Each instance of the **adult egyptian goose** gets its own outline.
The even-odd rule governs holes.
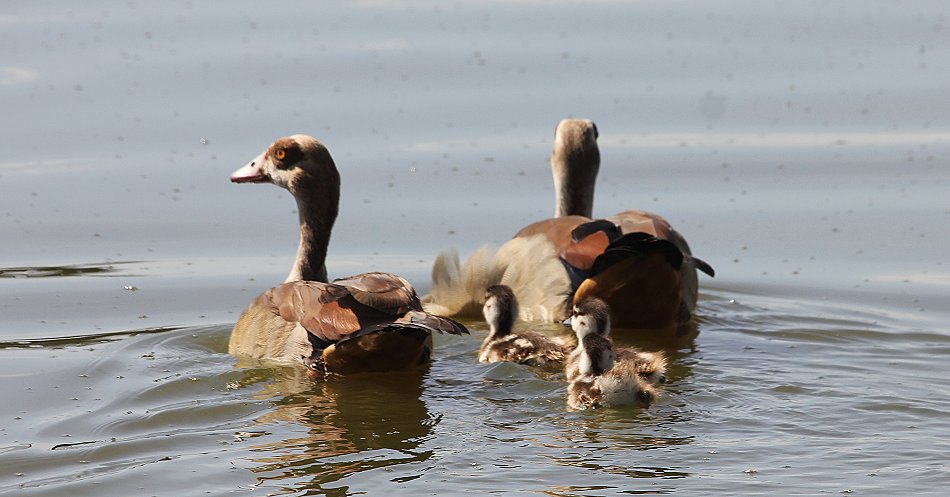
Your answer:
[[[698,289],[696,268],[712,276],[715,272],[708,264],[693,256],[685,239],[662,217],[646,211],[628,210],[604,219],[591,220],[595,182],[600,163],[597,126],[589,119],[564,119],[557,126],[551,160],[556,195],[555,217],[527,225],[494,253],[484,247],[475,252],[463,266],[459,264],[457,252],[441,252],[433,265],[433,288],[426,300],[428,309],[439,315],[464,315],[476,309],[487,286],[502,283],[512,287],[520,304],[520,317],[525,320],[560,321],[569,316],[572,303],[591,296],[603,299],[614,309],[614,322],[617,327],[643,329],[665,329],[689,322],[696,305]]]
[[[537,331],[524,331],[514,334],[512,329],[518,313],[516,297],[510,287],[503,285],[493,285],[486,290],[483,312],[484,317],[490,328],[490,332],[481,345],[478,357],[480,362],[496,362],[505,361],[536,366],[557,365],[563,364],[569,346]]]
[[[399,370],[426,363],[431,357],[433,331],[455,334],[469,333],[462,325],[452,320],[425,313],[411,283],[396,275],[376,272],[341,278],[328,283],[325,262],[330,234],[338,212],[341,177],[327,148],[314,138],[303,134],[277,139],[266,151],[231,175],[231,181],[238,183],[272,183],[288,190],[297,202],[300,227],[300,241],[295,262],[285,282],[265,292],[255,299],[239,318],[230,337],[229,352],[234,355],[282,361],[300,361],[313,370],[338,373]]]
[[[621,361],[616,358],[609,336],[610,311],[602,300],[595,298],[587,298],[575,304],[571,321],[572,327],[576,334],[578,342],[577,348],[572,352],[564,371],[569,381],[567,389],[569,406],[576,409],[630,405],[647,407],[657,399],[657,392],[648,380],[644,378],[644,373],[655,375],[656,371],[642,371],[643,361]],[[665,361],[656,365],[665,369]]]

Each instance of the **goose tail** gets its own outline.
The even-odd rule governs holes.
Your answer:
[[[441,252],[435,260],[432,271],[432,291],[422,299],[425,311],[441,316],[480,316],[486,288],[493,285],[504,284],[512,288],[519,303],[519,316],[522,320],[552,322],[562,320],[569,314],[568,298],[571,294],[570,280],[559,257],[555,253],[553,247],[542,234],[534,237],[519,237],[508,241],[496,251],[486,246],[479,248],[462,265],[457,251],[451,249]]]

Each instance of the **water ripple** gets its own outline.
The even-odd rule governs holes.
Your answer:
[[[127,264],[133,264],[138,261],[122,261],[118,262],[112,262],[105,264],[85,264],[54,266],[35,266],[13,267],[0,268],[0,278],[40,278],[63,277],[90,276],[109,276],[121,271],[116,266]]]

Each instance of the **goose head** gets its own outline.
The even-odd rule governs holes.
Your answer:
[[[498,337],[506,335],[511,332],[515,318],[518,314],[518,310],[516,298],[511,288],[505,285],[493,285],[486,289],[485,298],[485,303],[483,307],[483,315],[491,330],[492,336]]]
[[[556,129],[553,149],[551,157],[551,164],[555,187],[556,199],[555,218],[570,215],[579,215],[591,218],[595,185],[600,163],[600,155],[597,141],[599,134],[596,126],[592,121],[585,119],[565,119],[560,121]]]
[[[296,259],[290,273],[285,281],[307,280],[327,282],[325,263],[326,254],[332,228],[338,214],[340,191],[340,178],[339,173],[327,148],[313,137],[299,134],[278,139],[263,152],[231,175],[231,181],[237,183],[272,183],[288,190],[296,200],[300,227],[300,241]]]
[[[322,143],[310,136],[299,134],[278,139],[266,150],[232,174],[231,181],[237,183],[264,183],[269,182],[286,189],[297,197],[313,183],[336,184],[339,189],[339,174],[330,153]]]

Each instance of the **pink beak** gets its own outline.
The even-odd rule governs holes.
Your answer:
[[[232,173],[231,177],[231,181],[237,183],[260,183],[269,181],[269,178],[263,173],[262,169],[264,158],[264,152],[249,163]]]

